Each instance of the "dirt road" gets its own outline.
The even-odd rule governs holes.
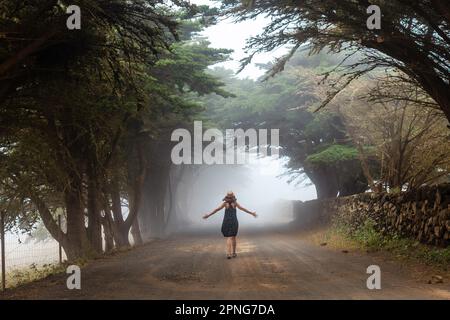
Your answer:
[[[443,284],[427,284],[425,279],[418,279],[410,268],[379,257],[352,252],[344,253],[310,243],[301,236],[284,232],[262,230],[240,234],[238,258],[225,260],[223,239],[216,234],[187,234],[174,236],[165,240],[156,240],[142,247],[91,262],[82,269],[82,289],[69,291],[65,286],[66,274],[56,275],[8,292],[0,298],[19,299],[450,299],[450,286],[447,278]],[[366,289],[367,267],[373,264],[381,266],[382,290],[370,290]]]

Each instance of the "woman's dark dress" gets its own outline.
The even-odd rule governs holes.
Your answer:
[[[236,208],[231,205],[229,205],[225,210],[225,212],[221,230],[224,237],[232,237],[237,235],[238,231],[238,226],[239,226],[236,213]]]

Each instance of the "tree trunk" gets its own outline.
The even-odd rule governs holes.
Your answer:
[[[102,222],[104,232],[105,244],[105,252],[111,252],[114,248],[114,236],[110,222],[106,219],[106,215]]]
[[[67,248],[66,253],[70,261],[79,259],[88,258],[91,254],[89,243],[87,236],[85,224],[85,218],[83,210],[80,187],[82,186],[80,182],[77,186],[73,186],[66,191],[65,190],[64,196],[67,213]]]
[[[139,223],[138,219],[135,219],[132,225],[131,229],[131,233],[133,237],[134,243],[136,245],[141,245],[143,244],[143,240],[141,235]]]
[[[124,227],[124,223],[122,211],[120,194],[118,184],[115,180],[111,186],[111,190],[112,210],[114,219],[113,223],[113,227],[114,239],[117,247],[121,248],[125,247],[129,247],[130,245],[128,237],[129,229]]]
[[[90,170],[88,177],[88,236],[91,246],[93,250],[96,254],[101,254],[103,250],[101,233],[101,229],[100,210],[98,198],[98,185],[96,181],[95,175],[93,173],[94,171]]]
[[[44,201],[34,192],[30,192],[30,198],[39,211],[39,214],[44,225],[50,234],[54,239],[60,243],[67,255],[69,260],[71,259],[74,260],[74,257],[71,255],[69,255],[70,248],[68,243],[67,234],[62,231],[57,223],[53,217],[48,207]]]
[[[305,168],[305,172],[314,184],[316,189],[317,197],[318,199],[335,198],[339,192],[339,188],[333,172],[329,172],[328,168],[324,167],[318,168]]]
[[[129,228],[127,228],[122,224],[116,228],[116,232],[114,232],[115,238],[115,240],[117,247],[122,248],[130,247],[129,236]]]

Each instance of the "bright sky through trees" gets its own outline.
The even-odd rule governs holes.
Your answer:
[[[221,66],[233,70],[237,72],[240,66],[240,60],[247,56],[244,49],[247,39],[262,32],[269,21],[269,19],[259,15],[255,20],[236,23],[231,19],[223,20],[201,32],[201,36],[206,36],[211,43],[211,47],[232,49],[234,51],[232,55],[232,60],[214,65]],[[278,161],[267,159],[262,159],[254,170],[255,174],[255,178],[259,175],[271,176],[273,183],[277,185],[280,193],[286,195],[282,198],[291,199],[296,199],[307,200],[316,198],[314,186],[308,185],[295,186],[286,184],[287,177],[280,179],[276,178],[283,173],[282,161]],[[286,51],[281,48],[275,52],[256,55],[250,65],[236,76],[240,78],[248,78],[256,79],[264,74],[264,70],[258,69],[257,63],[267,63],[282,55]],[[208,0],[194,0],[190,2],[199,5],[205,5],[214,6],[218,4]],[[252,186],[257,187],[259,180],[255,179]]]
[[[211,47],[218,48],[225,48],[234,50],[231,61],[217,64],[224,67],[236,71],[240,68],[240,60],[247,56],[244,49],[247,39],[262,32],[270,20],[262,16],[258,16],[255,20],[247,21],[236,23],[231,19],[222,20],[215,25],[208,28],[200,34],[206,36],[211,43]],[[252,63],[245,68],[242,72],[237,75],[240,78],[248,77],[254,79],[256,79],[265,73],[256,66],[259,63],[267,63],[282,55],[286,50],[280,49],[273,52],[256,55]],[[217,5],[213,1],[203,0],[194,0],[190,2],[199,5],[206,5],[213,6]]]

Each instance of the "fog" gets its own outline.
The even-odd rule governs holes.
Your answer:
[[[186,205],[181,205],[177,210],[177,226],[172,225],[170,229],[178,231],[186,227],[207,230],[207,229],[220,231],[224,210],[218,212],[205,221],[201,217],[221,205],[224,196],[229,189],[234,192],[239,204],[250,211],[255,211],[259,215],[256,219],[252,216],[238,209],[238,218],[241,229],[251,229],[257,227],[267,227],[289,223],[292,219],[292,205],[291,200],[307,200],[316,199],[316,192],[314,187],[308,179],[298,185],[288,183],[289,176],[282,176],[284,171],[283,160],[268,157],[254,160],[245,165],[207,165],[196,168],[194,174],[190,177],[184,176],[179,183],[177,198],[175,202],[179,203],[179,198],[187,198]]]

